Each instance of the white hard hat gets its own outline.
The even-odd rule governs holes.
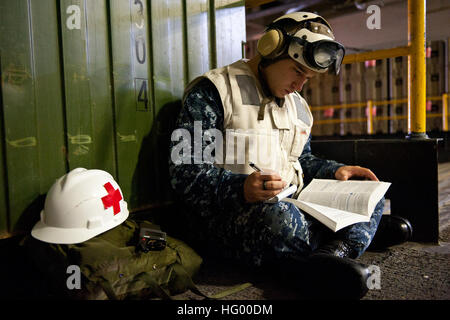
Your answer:
[[[345,54],[345,50],[344,46],[334,40],[334,36],[331,28],[328,22],[320,16],[309,12],[294,12],[280,17],[273,21],[268,27],[265,33],[258,42],[258,51],[264,59],[274,59],[287,53],[293,59],[310,70],[321,73],[328,71],[338,74]],[[290,20],[296,26],[295,31],[287,32],[282,26],[284,21]]]
[[[108,172],[95,169],[88,170],[83,168],[76,168],[60,178],[51,186],[46,198],[44,208],[41,212],[40,221],[33,227],[31,235],[35,238],[48,243],[65,244],[73,244],[83,242],[119,225],[126,220],[129,214],[127,206],[119,186]]]

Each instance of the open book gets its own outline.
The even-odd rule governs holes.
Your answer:
[[[297,199],[287,198],[280,199],[283,201],[292,203],[321,222],[335,232],[349,225],[361,222],[368,222],[377,204],[386,193],[391,184],[387,182],[352,180],[342,181],[338,180],[318,179],[313,179],[311,183],[301,192]]]

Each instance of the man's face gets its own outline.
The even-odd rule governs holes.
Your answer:
[[[282,98],[286,95],[295,91],[301,91],[304,84],[317,73],[302,66],[291,58],[285,58],[287,59],[280,60],[270,65],[263,69],[264,76],[271,92],[275,97]]]

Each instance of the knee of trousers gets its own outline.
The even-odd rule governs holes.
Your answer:
[[[381,219],[383,213],[385,201],[385,200],[384,196],[377,204],[373,212],[369,221],[370,222],[364,223],[358,223],[354,225],[355,229],[359,229],[363,230],[367,232],[371,238],[373,237],[377,229]]]
[[[284,202],[280,202],[273,204],[267,204],[263,209],[264,226],[271,232],[273,236],[283,241],[290,241],[295,238],[298,242],[299,239],[309,245],[309,223],[304,214],[293,204]]]
[[[384,210],[385,202],[385,198],[383,197],[377,204],[372,215],[371,220],[371,224],[373,219],[373,221],[374,226],[376,222],[376,226],[377,228],[379,224]]]
[[[384,196],[377,204],[371,217],[370,221],[366,223],[358,223],[354,225],[349,228],[344,237],[351,241],[354,245],[358,258],[366,250],[373,238],[375,234],[381,219],[384,207],[385,200]]]
[[[274,259],[290,257],[300,257],[305,256],[311,252],[309,224],[309,221],[299,209],[290,203],[279,202],[274,204],[260,204],[253,207],[252,210],[241,215],[234,223],[240,231],[236,236],[239,240],[238,242],[234,239],[234,255],[251,264],[258,265]]]
[[[375,234],[381,219],[383,213],[385,201],[385,200],[384,196],[377,204],[372,215],[370,220],[369,223],[365,224],[364,225],[367,232],[369,236],[369,239],[365,239],[366,241],[365,240],[366,247],[369,245]]]

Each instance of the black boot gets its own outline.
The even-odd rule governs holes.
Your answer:
[[[374,237],[368,249],[369,250],[382,250],[394,245],[400,244],[411,239],[413,233],[413,229],[409,221],[403,217],[390,215],[383,215]]]
[[[370,275],[370,271],[366,265],[356,262],[351,258],[356,258],[357,254],[354,248],[347,242],[343,240],[332,240],[320,247],[309,256],[308,264],[311,274],[316,276],[310,278],[315,283],[311,283],[315,297],[329,299],[361,299],[368,291],[367,281]]]
[[[296,288],[303,299],[360,299],[368,292],[367,280],[370,275],[369,269],[364,265],[349,258],[355,256],[355,251],[345,241],[339,240],[333,240],[305,257],[294,256],[281,258],[276,259],[273,264],[267,265],[267,271],[280,277],[279,279],[288,286]]]
[[[314,299],[361,299],[368,291],[368,281],[370,274],[368,267],[351,259],[338,257],[332,254],[322,253],[314,253],[309,258],[307,263],[308,275],[304,283],[309,289],[310,297]]]

